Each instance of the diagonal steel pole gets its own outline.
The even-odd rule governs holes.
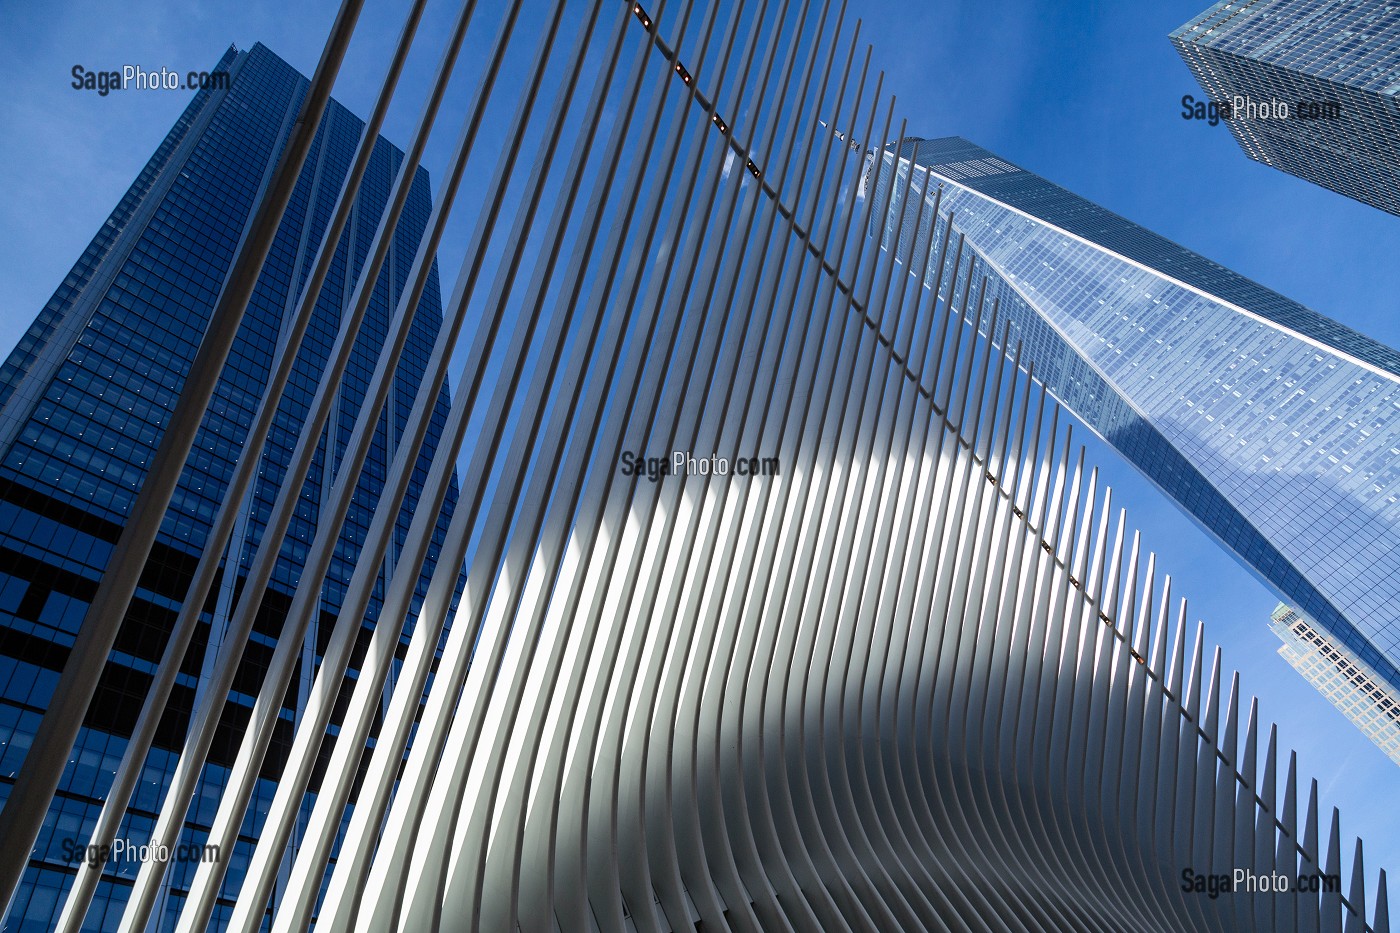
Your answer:
[[[403,27],[397,49],[387,71],[373,111],[363,130],[354,163],[340,191],[332,219],[322,238],[314,267],[292,316],[292,328],[273,375],[267,385],[235,475],[227,491],[175,627],[168,640],[159,667],[90,840],[90,845],[110,845],[126,812],[127,803],[135,787],[197,623],[220,566],[225,542],[229,539],[241,503],[262,461],[263,447],[336,250],[348,221],[426,2],[415,0]],[[78,933],[102,875],[102,866],[83,862],[67,899],[57,929],[62,933]]]
[[[303,637],[311,588],[305,581],[321,579],[329,558],[329,540],[343,523],[373,436],[376,414],[384,404],[395,366],[432,267],[432,259],[461,176],[458,168],[452,168],[434,206],[369,382],[368,389],[322,512],[299,587],[287,616],[248,729],[252,734],[268,710],[268,680],[277,681],[280,670]],[[460,11],[444,45],[435,80],[394,181],[331,355],[333,361],[322,375],[303,430],[286,472],[289,477],[304,476],[310,464],[318,437],[329,415],[359,322],[365,314],[405,204],[410,187],[476,6],[469,0]],[[223,706],[221,699],[198,706],[151,837],[154,844],[173,846],[207,757]],[[255,555],[212,674],[207,696],[220,699],[229,691],[279,552],[264,546]],[[141,866],[120,927],[127,932],[144,929],[153,906],[154,887],[160,883],[168,864],[150,860]],[[262,536],[265,543],[282,540],[298,502],[294,484],[282,485]],[[231,783],[242,783],[259,766],[265,747],[254,753],[246,740],[241,746],[224,797],[241,793]],[[187,900],[180,923],[209,906],[198,885]],[[217,815],[210,837],[220,836],[223,814]],[[226,839],[220,850],[233,848]]]
[[[0,897],[7,905],[17,888],[128,606],[241,323],[245,311],[323,115],[364,1],[343,0],[280,161],[234,260],[174,412],[65,665],[51,703],[39,725],[30,750],[0,817]]]

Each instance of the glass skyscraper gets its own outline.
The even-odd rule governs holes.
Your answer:
[[[1344,651],[1340,651],[1293,609],[1281,603],[1273,612],[1270,628],[1282,642],[1278,653],[1304,677],[1396,764],[1400,764],[1400,694],[1381,683],[1374,672]]]
[[[991,278],[987,303],[994,301],[1047,387],[1263,580],[1327,633],[1332,644],[1350,652],[1394,688],[1400,681],[1400,354],[960,138],[906,141],[897,174],[906,179],[912,158],[915,182],[930,200],[941,186],[942,203]],[[898,239],[907,243],[915,228],[908,213]],[[897,219],[886,217],[885,242],[890,244]],[[889,177],[888,169],[878,174],[877,191]]]
[[[230,47],[215,69],[230,73],[228,87],[198,92],[0,370],[0,799],[7,796],[184,383],[238,244],[306,93],[308,80],[260,43],[243,52]],[[77,867],[73,845],[88,839],[198,560],[363,130],[364,122],[332,100],[311,149],[207,414],[8,918],[10,930],[49,930]],[[202,687],[200,675],[259,541],[404,154],[380,138],[318,303],[227,555],[119,836],[138,843],[148,838],[190,720]],[[419,169],[290,528],[181,838],[199,844],[205,835],[317,526],[318,506],[335,475],[431,209],[429,177]],[[301,703],[316,671],[441,323],[441,297],[434,267],[404,352],[304,647],[238,848],[228,854],[232,878],[240,876],[272,794]],[[86,924],[114,930],[139,862],[112,861],[101,883]],[[444,383],[398,527],[401,542],[446,416],[450,397]],[[198,863],[176,863],[159,909],[172,918]],[[453,485],[418,587],[421,600],[457,495]],[[386,572],[383,568],[362,637],[375,623]],[[354,681],[353,662],[341,696]]]
[[[1232,105],[1229,129],[1249,157],[1388,212],[1400,215],[1400,50],[1400,7],[1383,0],[1230,0],[1219,2],[1172,33],[1171,41],[1211,100]]]

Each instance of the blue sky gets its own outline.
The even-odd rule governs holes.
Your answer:
[[[904,0],[850,0],[913,136],[959,135],[1394,347],[1400,342],[1400,220],[1248,160],[1224,127],[1180,119],[1180,97],[1201,93],[1165,36],[1204,7],[1207,0],[1142,4],[1032,0],[959,0],[936,4]],[[188,101],[186,92],[125,92],[102,97],[70,88],[72,65],[104,70],[128,63],[186,71],[210,68],[231,41],[244,48],[259,40],[309,75],[334,13],[334,4],[262,2],[208,5],[141,0],[117,11],[92,0],[33,3],[0,0],[0,80],[0,165],[7,191],[0,208],[0,352],[11,348]],[[1245,691],[1259,694],[1264,717],[1279,721],[1281,745],[1298,748],[1301,773],[1318,777],[1325,805],[1341,806],[1343,835],[1365,835],[1372,889],[1376,864],[1400,869],[1400,771],[1276,655],[1277,641],[1264,625],[1277,600],[1111,451],[1090,454],[1138,527],[1211,639],[1223,644],[1225,664],[1240,668]],[[362,115],[367,112],[406,2],[395,0],[367,12],[335,96]],[[446,3],[431,3],[424,36],[404,82],[420,87],[447,27]],[[443,252],[444,286],[449,286],[473,211],[460,207]],[[386,135],[402,145],[417,114],[416,104],[392,112]],[[428,150],[427,165],[436,171],[457,128],[454,115]],[[455,81],[446,106],[459,114],[471,82]],[[479,194],[467,183],[462,204]]]

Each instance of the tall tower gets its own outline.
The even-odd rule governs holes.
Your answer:
[[[1400,676],[1400,354],[960,138],[908,141],[899,165],[902,178],[915,162],[914,181],[932,198],[937,188],[972,250],[985,261],[1001,309],[1048,389],[1140,470],[1251,570],[1393,688]],[[895,219],[887,218],[885,236],[892,235]]]
[[[233,257],[307,90],[307,79],[259,43],[245,52],[230,48],[214,70],[229,80],[195,96],[0,370],[0,794],[7,795],[178,397]],[[114,650],[8,920],[21,928],[50,928],[82,853],[73,851],[107,793],[222,499],[360,138],[364,123],[333,100],[322,123]],[[266,444],[257,480],[241,508],[220,580],[206,605],[120,836],[140,845],[148,836],[197,703],[208,703],[205,674],[268,519],[403,155],[380,138]],[[375,287],[344,381],[316,454],[221,722],[182,841],[201,843],[268,663],[318,523],[318,510],[335,475],[432,207],[428,174],[419,169]],[[435,268],[423,296],[301,652],[301,664],[260,776],[255,808],[264,812],[343,596],[441,322],[441,301]],[[139,863],[112,859],[88,918],[120,911]],[[196,864],[175,864],[163,909],[175,910]],[[453,487],[418,588],[426,587],[456,494]],[[417,457],[425,470],[441,432],[437,423]],[[236,871],[254,837],[243,835],[235,852],[222,854]],[[410,491],[397,520],[405,532],[418,492]],[[378,616],[382,585],[363,620],[367,633]],[[437,393],[437,414],[444,417],[450,400],[445,383]]]
[[[1220,2],[1171,33],[1171,41],[1211,100],[1231,104],[1230,130],[1248,157],[1393,214],[1400,214],[1400,48],[1400,8],[1381,0],[1235,0]]]

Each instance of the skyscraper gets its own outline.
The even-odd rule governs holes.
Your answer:
[[[1257,576],[1320,626],[1338,648],[1352,653],[1394,688],[1400,680],[1400,354],[958,137],[907,142],[899,172],[914,161],[916,186],[929,169],[926,198],[939,188],[970,248],[985,260],[1001,310],[1048,389],[1192,516]],[[887,217],[886,237],[896,223]]]
[[[1400,694],[1383,683],[1374,671],[1347,652],[1332,645],[1327,637],[1290,607],[1280,604],[1273,613],[1270,629],[1283,641],[1278,653],[1304,677],[1393,761],[1400,765]]]
[[[1170,33],[1171,41],[1211,101],[1230,105],[1228,127],[1248,157],[1390,213],[1400,214],[1400,16],[1400,8],[1383,0],[1224,0]]]
[[[243,52],[230,47],[214,70],[231,76],[227,87],[199,90],[0,370],[0,793],[7,795],[178,396],[239,242],[307,90],[307,79],[260,43]],[[107,793],[257,408],[363,130],[364,123],[333,100],[320,127],[185,471],[9,916],[10,929],[49,929],[82,853],[75,849]],[[265,446],[257,481],[241,508],[220,581],[207,603],[121,833],[138,845],[147,838],[196,704],[210,702],[207,669],[266,524],[401,161],[404,153],[380,139]],[[207,803],[224,783],[301,572],[326,494],[339,465],[431,208],[428,174],[419,169],[372,295],[328,429],[324,432],[222,718],[181,842],[201,844],[213,812]],[[258,786],[255,811],[265,811],[364,537],[441,321],[441,297],[434,267],[342,532]],[[137,865],[113,858],[89,915],[115,923]],[[175,911],[198,859],[176,863],[160,910]],[[450,398],[444,383],[419,469],[430,461]],[[258,824],[253,820],[233,853],[220,853],[235,870],[246,861]],[[420,599],[452,507],[448,501],[419,588]],[[415,486],[397,519],[401,538],[418,495]],[[365,623],[367,633],[376,620],[382,592],[376,590]]]

